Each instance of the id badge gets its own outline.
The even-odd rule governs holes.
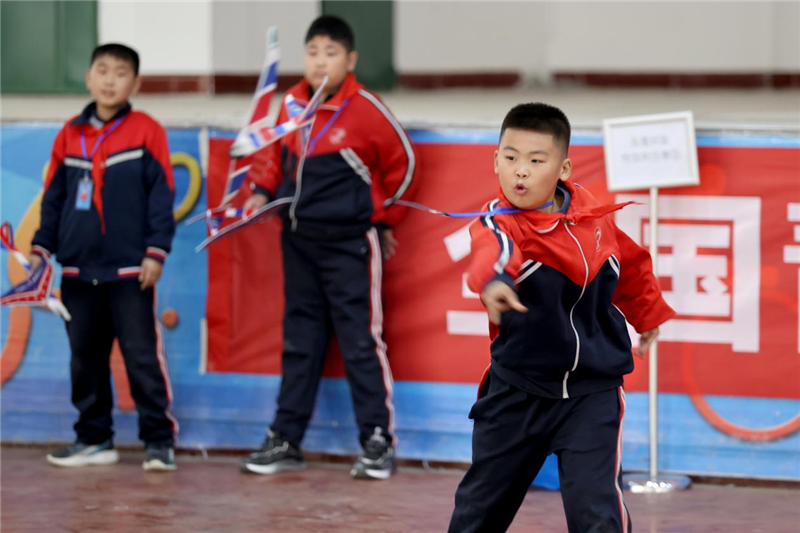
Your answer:
[[[93,182],[87,177],[85,177],[79,182],[75,208],[81,211],[87,211],[91,209],[93,188]]]

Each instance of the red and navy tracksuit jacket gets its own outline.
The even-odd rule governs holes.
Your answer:
[[[631,523],[621,488],[622,432],[626,401],[621,381],[634,368],[626,319],[641,333],[656,327],[675,314],[663,299],[647,252],[616,227],[609,214],[622,206],[600,206],[587,190],[567,183],[559,186],[565,200],[559,213],[548,214],[536,211],[482,217],[471,226],[473,257],[467,280],[472,291],[481,293],[488,282],[499,280],[516,289],[528,313],[504,312],[499,326],[491,325],[491,362],[479,389],[479,398],[469,413],[474,422],[472,464],[456,492],[449,533],[503,532],[508,528],[548,454],[556,454],[563,502],[569,533],[600,531],[631,533]],[[501,195],[485,207],[487,211],[512,205]]]
[[[294,202],[281,214],[295,233],[314,237],[329,238],[347,237],[363,233],[371,225],[394,227],[404,215],[406,209],[392,204],[398,199],[410,196],[418,185],[415,180],[416,156],[409,140],[399,123],[378,97],[365,89],[352,74],[348,74],[339,90],[317,110],[312,127],[307,151],[302,156],[301,143],[305,140],[301,134],[293,134],[257,153],[248,176],[254,185],[253,189],[273,199],[277,197],[293,197]],[[288,90],[298,104],[306,105],[311,95],[310,85],[304,80]],[[285,106],[281,105],[277,123],[284,123],[288,118]]]
[[[128,104],[104,125],[95,115],[96,106],[93,102],[79,115],[66,122],[54,142],[41,205],[41,222],[33,240],[33,252],[43,255],[55,254],[62,267],[61,297],[73,319],[66,324],[71,352],[72,401],[80,415],[74,427],[79,442],[97,445],[113,437],[112,409],[114,404],[110,380],[109,359],[114,338],[118,338],[139,417],[139,438],[149,445],[173,446],[178,424],[169,412],[172,398],[161,326],[156,318],[155,288],[141,290],[138,279],[143,259],[148,257],[163,263],[170,250],[175,228],[173,213],[173,176],[165,129],[147,114],[135,111]]]
[[[383,103],[348,74],[339,90],[317,109],[308,137],[298,130],[257,154],[247,178],[254,190],[273,198],[293,197],[291,205],[282,211],[284,229],[282,235],[285,302],[283,337],[282,379],[277,412],[271,428],[295,446],[299,447],[311,418],[329,337],[334,333],[339,344],[354,399],[353,404],[362,444],[378,429],[388,436],[394,434],[393,382],[383,339],[382,282],[382,256],[379,229],[396,225],[407,209],[394,204],[399,198],[408,198],[415,188],[416,156],[405,132]],[[306,105],[312,92],[308,83],[303,80],[288,91],[300,105]],[[288,119],[284,102],[277,120],[281,124]],[[300,148],[307,141],[307,151]]]
[[[129,104],[99,130],[89,123],[96,107],[93,102],[81,114],[67,121],[54,142],[43,195],[40,226],[33,239],[33,252],[45,255],[54,253],[63,267],[62,277],[73,277],[86,281],[102,283],[132,277],[138,277],[142,260],[146,256],[163,262],[169,252],[175,229],[173,214],[174,183],[165,130],[147,114],[132,110]],[[87,176],[93,181],[91,207],[87,210],[76,210],[79,182]],[[92,160],[85,156],[81,146],[81,134],[83,134],[87,155],[91,154],[97,140],[114,125],[119,118],[121,123],[101,142]]]
[[[499,326],[490,325],[492,368],[505,380],[521,389],[549,398],[570,398],[620,386],[624,375],[634,370],[626,319],[640,333],[656,327],[674,316],[674,312],[663,300],[649,254],[616,226],[609,213],[621,206],[601,206],[585,188],[567,182],[563,187],[568,204],[562,207],[563,213],[549,214],[536,211],[515,214],[480,217],[471,227],[473,258],[468,277],[470,289],[480,294],[487,283],[496,279],[503,281],[518,291],[521,303],[530,310],[526,313],[507,312]],[[486,205],[487,210],[511,205],[500,192],[500,197]]]

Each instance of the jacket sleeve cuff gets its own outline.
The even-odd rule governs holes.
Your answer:
[[[155,247],[151,247],[147,247],[146,252],[146,257],[156,260],[163,264],[165,261],[168,252],[160,248]]]
[[[271,194],[268,189],[265,188],[258,185],[253,181],[251,184],[251,189],[254,194],[260,194],[266,197],[268,201],[272,200]]]
[[[41,257],[50,258],[50,251],[43,247],[38,245],[33,245],[31,248],[31,253],[41,256]]]
[[[517,287],[515,282],[511,275],[506,272],[504,272],[495,276],[488,281],[484,287],[493,282],[498,281],[502,282],[509,286],[516,291]]]
[[[662,300],[661,305],[654,306],[636,320],[635,328],[638,333],[643,333],[661,326],[664,323],[676,316],[676,312]]]

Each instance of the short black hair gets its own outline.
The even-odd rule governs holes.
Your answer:
[[[94,64],[95,60],[102,56],[111,56],[123,61],[130,63],[133,69],[135,76],[139,76],[139,70],[140,62],[138,53],[133,49],[124,45],[116,43],[109,43],[107,44],[97,46],[92,53],[90,65]]]
[[[352,29],[348,23],[339,17],[331,15],[323,15],[314,20],[311,24],[307,32],[305,39],[305,43],[307,43],[316,36],[326,36],[344,46],[348,53],[354,50],[355,46],[355,38]]]
[[[565,157],[568,152],[571,133],[571,128],[568,118],[559,108],[543,103],[538,102],[520,104],[514,107],[508,112],[503,121],[500,134],[500,139],[506,129],[510,128],[549,134],[553,136],[557,144],[561,144]]]

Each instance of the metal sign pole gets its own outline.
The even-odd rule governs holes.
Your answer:
[[[666,493],[689,488],[691,481],[687,476],[658,475],[658,341],[654,340],[649,349],[649,370],[648,377],[649,389],[648,393],[649,407],[649,452],[650,458],[649,475],[635,474],[625,476],[625,483],[633,493]],[[649,230],[650,252],[654,274],[658,277],[658,187],[650,187],[650,223]]]
[[[649,373],[648,377],[649,387],[649,407],[650,471],[650,480],[656,480],[658,476],[658,341],[656,338],[649,349]],[[649,229],[650,245],[650,253],[654,275],[658,278],[658,187],[650,187],[650,225]]]

